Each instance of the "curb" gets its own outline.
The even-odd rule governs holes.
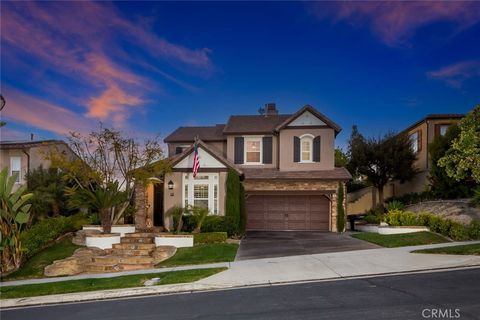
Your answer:
[[[7,299],[0,300],[0,307],[3,309],[12,309],[24,307],[56,305],[67,303],[83,303],[102,300],[105,301],[126,298],[144,297],[149,296],[179,294],[236,289],[242,289],[286,285],[290,285],[306,283],[326,282],[361,279],[377,277],[382,277],[406,275],[433,272],[443,272],[473,269],[480,269],[480,264],[475,265],[461,266],[444,268],[422,269],[399,272],[360,275],[352,276],[316,279],[305,280],[301,281],[287,281],[267,282],[259,284],[233,285],[213,285],[196,283],[165,285],[146,287],[139,287],[133,288],[71,293],[34,297]]]

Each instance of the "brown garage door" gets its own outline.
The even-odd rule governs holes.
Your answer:
[[[246,202],[247,210],[247,229],[252,230],[308,230],[329,231],[329,208],[330,202],[324,195],[249,195]]]

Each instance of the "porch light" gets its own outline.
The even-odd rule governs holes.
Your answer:
[[[167,185],[168,185],[168,189],[171,190],[173,190],[174,186],[174,183],[170,180]]]

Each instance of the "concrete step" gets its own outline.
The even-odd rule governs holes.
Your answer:
[[[121,243],[117,244],[113,244],[113,249],[134,250],[143,250],[148,249],[152,250],[155,249],[155,244],[151,243]]]
[[[153,258],[150,256],[129,256],[113,255],[110,255],[106,256],[101,256],[93,257],[92,260],[93,263],[98,263],[107,265],[112,264],[112,265],[117,264],[149,264],[153,263]]]
[[[122,237],[120,240],[122,244],[154,244],[155,240],[154,237]]]
[[[136,232],[134,233],[126,233],[125,236],[127,238],[133,238],[140,237],[144,238],[153,237],[151,238],[155,237],[155,235],[154,233],[144,232]]]
[[[121,256],[150,256],[152,253],[154,249],[124,249],[116,248],[118,249],[113,249],[112,255]]]

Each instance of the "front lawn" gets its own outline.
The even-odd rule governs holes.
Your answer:
[[[137,287],[141,287],[145,281],[154,278],[160,278],[158,285],[172,284],[193,282],[225,270],[227,268],[211,268],[207,269],[202,269],[178,271],[159,273],[124,276],[111,278],[87,279],[38,284],[15,286],[4,286],[0,287],[0,295],[1,299],[16,298],[69,293],[90,291]]]
[[[422,245],[431,244],[451,242],[446,238],[437,234],[425,231],[421,231],[423,232],[418,232],[402,234],[385,235],[381,235],[376,233],[361,233],[353,234],[352,237],[359,239],[377,244],[381,246],[390,248],[408,246]]]
[[[202,264],[233,261],[239,246],[238,244],[216,243],[218,244],[212,244],[200,245],[188,248],[179,248],[174,256],[156,265],[156,267],[170,267],[188,265]]]
[[[442,254],[465,255],[480,255],[480,244],[476,244],[464,245],[448,247],[443,247],[430,249],[418,250],[412,252],[414,253],[419,253],[438,254]]]
[[[30,259],[18,270],[2,278],[2,280],[14,280],[34,278],[39,278],[43,277],[44,268],[53,263],[53,261],[66,258],[72,255],[76,249],[81,247],[72,243],[72,237],[66,237],[60,241],[59,241],[35,255]]]

